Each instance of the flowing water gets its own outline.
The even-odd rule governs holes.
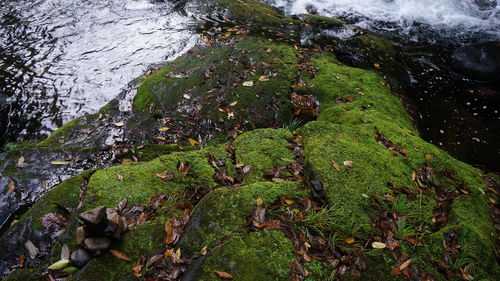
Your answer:
[[[196,42],[196,36],[189,29],[190,19],[178,13],[168,1],[126,0],[2,0],[0,4],[0,146],[6,142],[44,136],[51,131],[77,116],[95,112],[118,94],[123,87],[134,78],[138,76],[152,64],[172,59],[186,51]]]

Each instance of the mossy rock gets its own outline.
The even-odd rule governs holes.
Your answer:
[[[295,161],[295,156],[288,147],[290,144],[286,138],[293,136],[292,133],[284,129],[261,129],[248,132],[238,137],[234,142],[236,158],[237,163],[241,165],[250,165],[252,168],[250,172],[245,174],[243,180],[247,184],[263,181],[265,173],[277,166],[285,167]]]
[[[213,191],[201,200],[194,210],[180,242],[182,252],[188,255],[196,255],[206,245],[208,249],[208,254],[197,259],[188,271],[189,280],[218,280],[213,271],[226,271],[233,275],[236,280],[278,280],[286,279],[290,271],[290,265],[295,259],[292,242],[280,231],[273,230],[269,231],[265,230],[254,232],[250,232],[246,225],[248,217],[257,205],[257,198],[261,198],[265,206],[270,205],[282,196],[293,198],[304,193],[297,182],[284,182],[275,183],[271,182],[260,182],[236,188],[220,188]]]

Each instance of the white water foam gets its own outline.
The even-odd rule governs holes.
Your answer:
[[[459,36],[464,33],[472,33],[479,32],[500,38],[500,5],[494,0],[262,0],[267,3],[283,9],[288,14],[296,14],[307,13],[307,7],[311,5],[322,15],[347,18],[356,18],[356,24],[365,28],[372,28],[377,24],[379,28],[381,23],[392,23],[398,25],[394,28],[409,32],[414,26],[424,24],[446,36]],[[476,3],[480,2],[493,4],[492,7],[482,8]]]

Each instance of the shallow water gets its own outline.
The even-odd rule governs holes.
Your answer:
[[[153,64],[173,59],[188,50],[196,42],[196,36],[190,29],[190,19],[176,12],[168,2],[140,0],[109,0],[105,1],[73,0],[41,0],[35,1],[0,1],[0,144],[25,138],[41,137],[77,116],[95,112],[118,94],[123,87]]]

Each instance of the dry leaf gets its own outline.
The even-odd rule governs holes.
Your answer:
[[[199,142],[191,138],[188,138],[188,142],[193,146],[196,146],[198,143]]]
[[[332,160],[332,166],[336,169],[334,170],[340,171],[340,167],[337,163],[336,161]]]
[[[233,276],[230,274],[226,272],[216,271],[214,271],[217,276],[222,279],[233,279]]]
[[[115,174],[117,175],[117,179],[120,181],[123,181],[124,179],[125,178],[121,175],[119,174]]]
[[[259,79],[259,81],[263,82],[268,81],[269,81],[269,78],[266,76],[260,76]]]
[[[24,245],[26,249],[27,249],[31,259],[35,259],[39,252],[39,249],[29,240],[27,240]]]
[[[50,164],[55,165],[66,165],[70,163],[71,162],[65,161],[51,161]]]
[[[285,200],[286,204],[288,204],[289,205],[294,203],[296,201],[288,199],[287,199]]]
[[[114,249],[111,249],[110,251],[113,255],[114,256],[119,259],[122,260],[131,262],[132,260],[125,254],[124,253]]]
[[[140,273],[142,269],[143,265],[141,264],[137,264],[137,265],[133,267],[133,275],[136,277],[141,277],[142,275]]]
[[[355,239],[351,237],[346,239],[345,238],[345,242],[348,244],[351,244],[355,242]]]
[[[189,173],[190,168],[189,164],[182,162],[179,165],[179,170],[183,175],[187,175],[188,171]]]
[[[163,173],[157,173],[156,176],[164,180],[169,181],[173,179],[174,178],[174,174],[169,172],[165,172]]]
[[[257,207],[258,206],[264,205],[263,204],[264,202],[262,198],[260,197],[259,196],[256,200]]]
[[[22,168],[26,165],[24,163],[25,159],[24,156],[20,156],[16,165],[16,167],[21,168]]]
[[[12,180],[11,180],[8,185],[7,189],[7,193],[11,193],[15,191],[16,185],[14,181]]]
[[[205,246],[200,250],[200,254],[204,256],[205,255],[207,254],[207,246]]]
[[[125,125],[123,122],[116,122],[112,124],[117,127],[121,127]]]
[[[252,81],[247,81],[242,84],[242,85],[246,87],[250,87],[254,86],[254,82]]]
[[[161,127],[163,128],[159,128],[160,133],[161,132],[165,132],[169,130],[171,128],[165,127]]]
[[[372,245],[373,248],[380,249],[386,248],[386,244],[381,242],[373,242]]]
[[[408,259],[408,260],[404,262],[404,263],[400,265],[399,270],[402,271],[405,269],[411,264],[412,260],[413,259]]]
[[[237,105],[238,102],[236,101],[229,104],[231,107],[235,107],[233,106]]]
[[[353,162],[351,161],[344,161],[343,164],[348,167],[353,168]]]

